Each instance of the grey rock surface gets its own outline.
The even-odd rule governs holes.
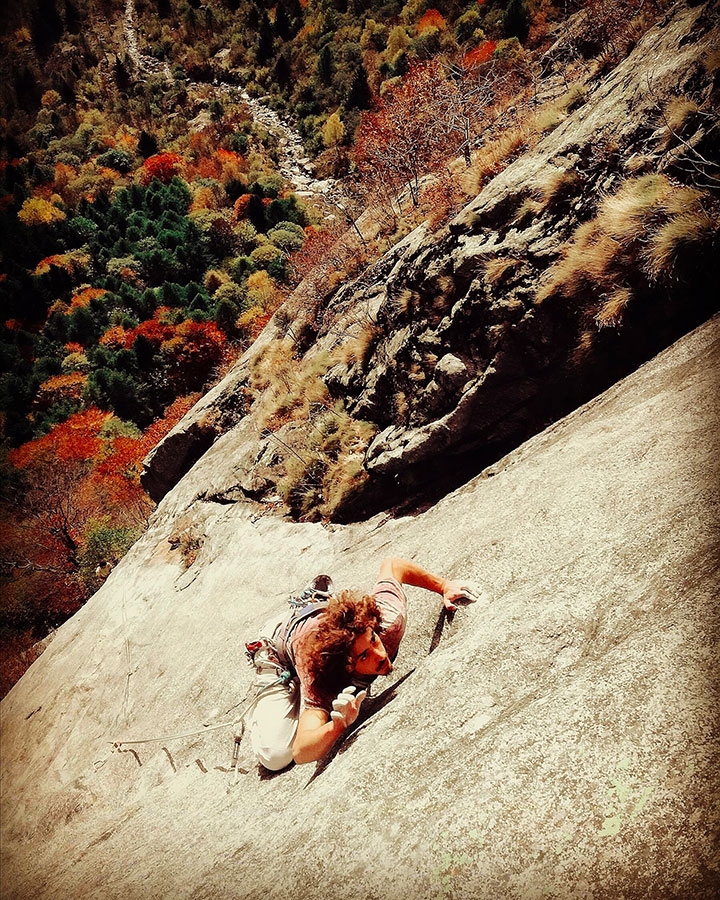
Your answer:
[[[148,530],[86,606],[60,629],[55,639],[1,703],[2,895],[6,900],[280,898],[347,900],[418,898],[711,898],[719,895],[718,605],[720,472],[718,460],[720,320],[715,318],[585,406],[546,430],[422,514],[393,519],[383,516],[350,526],[293,523],[241,502],[226,504],[207,499],[211,462],[233,454],[222,437],[159,506]],[[442,575],[470,578],[483,588],[483,600],[458,612],[437,640],[439,599],[411,588],[410,623],[394,674],[376,687],[364,721],[331,760],[269,776],[261,774],[243,748],[238,782],[230,775],[230,729],[209,731],[210,724],[232,721],[251,681],[242,645],[291,592],[325,570],[341,585],[371,586],[383,555],[410,557]],[[179,740],[171,736],[206,727],[206,733]],[[116,745],[135,738],[164,738],[153,743]]]

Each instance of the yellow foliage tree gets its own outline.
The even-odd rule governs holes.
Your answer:
[[[49,90],[44,92],[41,99],[41,104],[44,109],[55,109],[62,103],[62,99],[59,93],[54,90]]]
[[[324,145],[328,148],[337,147],[343,139],[344,135],[344,127],[338,112],[334,112],[327,120],[322,129],[322,136]]]
[[[66,214],[51,203],[40,198],[31,198],[26,200],[18,213],[18,219],[25,224],[32,227],[49,224],[66,220]]]
[[[398,25],[391,30],[386,47],[385,56],[388,61],[392,61],[396,56],[408,47],[411,42],[405,27]]]
[[[274,306],[273,301],[278,293],[274,282],[265,270],[260,270],[249,275],[247,281],[247,293],[249,303],[253,306],[258,306],[268,310]]]

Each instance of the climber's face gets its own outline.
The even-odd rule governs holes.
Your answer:
[[[353,674],[360,676],[388,675],[392,670],[392,665],[382,641],[378,635],[372,628],[368,628],[365,632],[357,637],[352,644],[352,654]]]

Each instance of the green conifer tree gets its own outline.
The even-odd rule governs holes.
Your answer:
[[[255,52],[257,63],[264,64],[273,56],[273,47],[274,43],[272,30],[267,13],[263,10],[260,17],[260,21],[258,26]]]
[[[318,56],[316,71],[318,79],[323,85],[329,85],[332,83],[334,68],[334,63],[332,50],[329,43],[323,46]]]
[[[529,33],[530,21],[530,17],[527,5],[525,0],[510,0],[503,16],[503,28],[504,32],[507,37],[516,37],[522,42],[526,40]]]
[[[361,63],[355,70],[347,93],[346,104],[349,108],[361,109],[365,109],[369,108],[372,95],[369,87],[366,70]]]

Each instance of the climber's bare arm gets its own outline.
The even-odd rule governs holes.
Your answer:
[[[322,758],[332,747],[345,730],[345,725],[337,720],[331,719],[328,712],[318,709],[307,709],[300,715],[297,731],[292,747],[294,761],[298,764],[308,763]]]
[[[426,589],[442,595],[445,607],[449,610],[456,610],[455,601],[463,599],[468,602],[476,599],[475,594],[476,589],[460,581],[448,580],[433,574],[415,563],[398,557],[386,557],[381,564],[378,580],[392,578],[401,583]]]
[[[356,720],[363,700],[367,694],[366,690],[357,691],[356,686],[350,685],[342,690],[332,703],[332,712],[311,708],[304,711],[300,717],[295,739],[292,747],[295,763],[307,763],[321,758],[331,749],[335,742]]]

